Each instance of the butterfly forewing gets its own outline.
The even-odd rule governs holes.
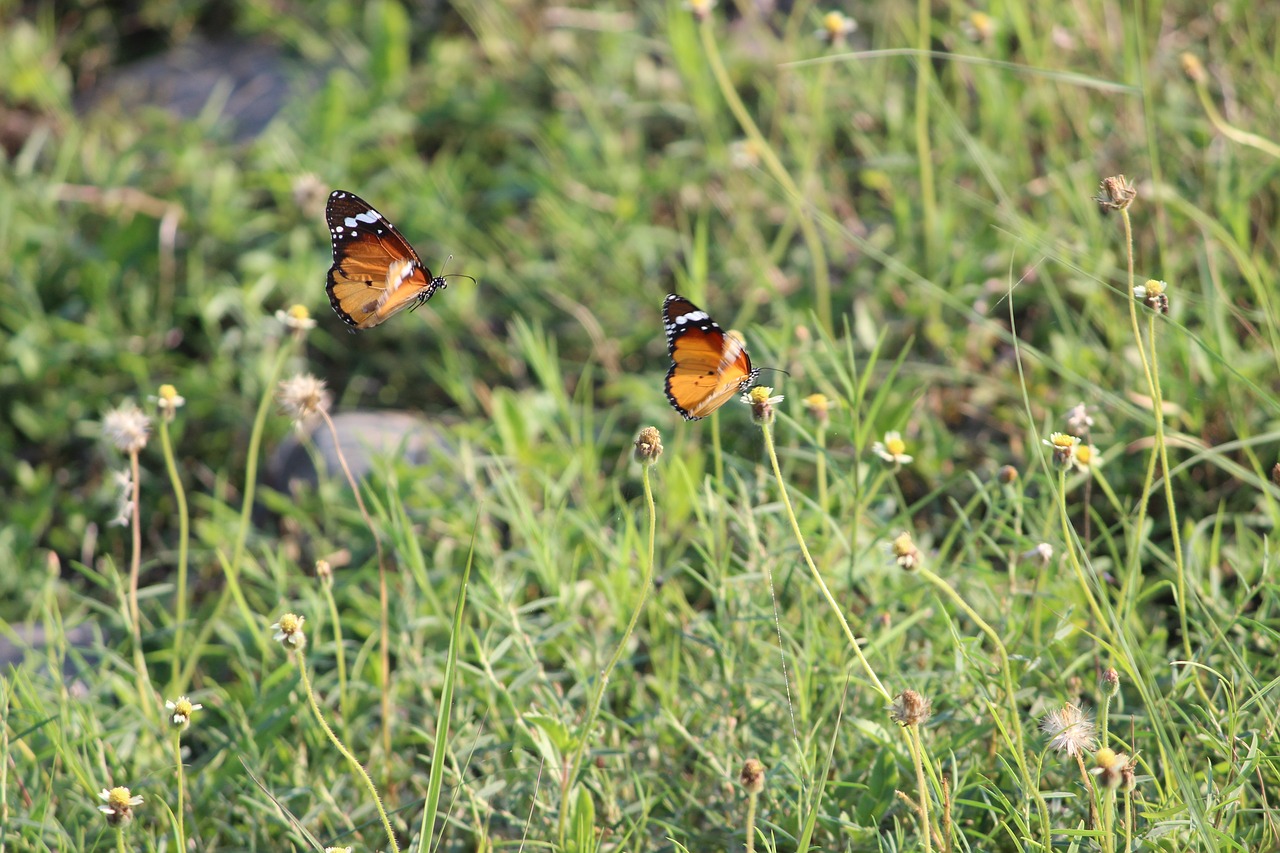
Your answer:
[[[388,220],[366,202],[349,192],[336,190],[330,195],[326,211],[326,220],[330,231],[334,262],[329,271],[326,289],[335,312],[354,329],[367,329],[379,324],[400,311],[426,301],[444,283],[431,275],[413,248]]]
[[[727,333],[705,312],[683,297],[673,294],[664,300],[663,315],[669,353],[673,361],[665,381],[666,394],[673,407],[687,420],[695,420],[709,415],[755,381],[758,371],[753,369],[743,342],[735,336]]]

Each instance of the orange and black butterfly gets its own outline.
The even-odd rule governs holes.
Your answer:
[[[746,391],[757,381],[759,370],[753,368],[743,340],[732,332],[726,333],[710,316],[687,299],[671,293],[663,302],[663,321],[672,364],[667,373],[665,383],[666,396],[674,408],[687,420],[696,420],[709,415],[727,402],[735,395]]]
[[[444,276],[433,276],[409,243],[388,220],[366,202],[350,192],[335,190],[329,196],[326,213],[333,251],[333,264],[328,273],[326,290],[333,308],[340,318],[355,330],[372,328],[404,309],[420,307],[437,291],[446,287]]]

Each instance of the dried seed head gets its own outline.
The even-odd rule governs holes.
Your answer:
[[[131,402],[126,402],[117,408],[107,412],[102,421],[102,435],[120,451],[127,454],[134,454],[140,451],[146,446],[150,425],[150,419]]]
[[[928,720],[931,715],[931,700],[914,690],[906,689],[896,696],[889,710],[891,719],[903,726],[914,726],[918,727]]]
[[[757,759],[752,758],[747,760],[741,769],[739,781],[749,794],[758,794],[764,789],[765,766]]]
[[[1011,465],[1005,465],[1000,468],[997,474],[998,479],[1002,484],[1009,485],[1015,482],[1019,475],[1018,469]]]
[[[327,411],[329,403],[324,381],[317,378],[310,374],[300,374],[279,383],[277,398],[283,410],[293,421],[295,426],[299,426],[322,411]]]
[[[1065,752],[1070,758],[1095,748],[1097,744],[1094,735],[1094,724],[1079,706],[1070,703],[1062,708],[1048,713],[1040,722],[1041,731],[1049,737],[1049,748],[1057,752]]]
[[[655,463],[664,451],[659,430],[655,427],[649,426],[641,430],[635,441],[634,458],[643,465],[649,466]]]
[[[1101,182],[1099,193],[1093,200],[1098,204],[1104,213],[1123,210],[1129,207],[1137,195],[1136,189],[1126,181],[1125,175],[1120,175],[1106,178]]]

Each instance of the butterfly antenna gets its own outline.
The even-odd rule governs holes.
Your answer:
[[[789,377],[790,377],[790,373],[783,369],[768,367],[762,367],[757,369],[761,372],[773,372],[780,373]]]
[[[453,254],[449,254],[446,259],[446,260],[441,266],[441,272],[438,277],[443,279],[451,277],[464,277],[476,284],[477,280],[474,277],[464,273],[443,274],[443,270],[447,263],[453,259]]]

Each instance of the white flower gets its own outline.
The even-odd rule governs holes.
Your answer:
[[[882,459],[895,465],[900,465],[912,462],[914,457],[906,453],[906,445],[898,431],[890,431],[885,434],[883,441],[875,441],[871,450]]]

